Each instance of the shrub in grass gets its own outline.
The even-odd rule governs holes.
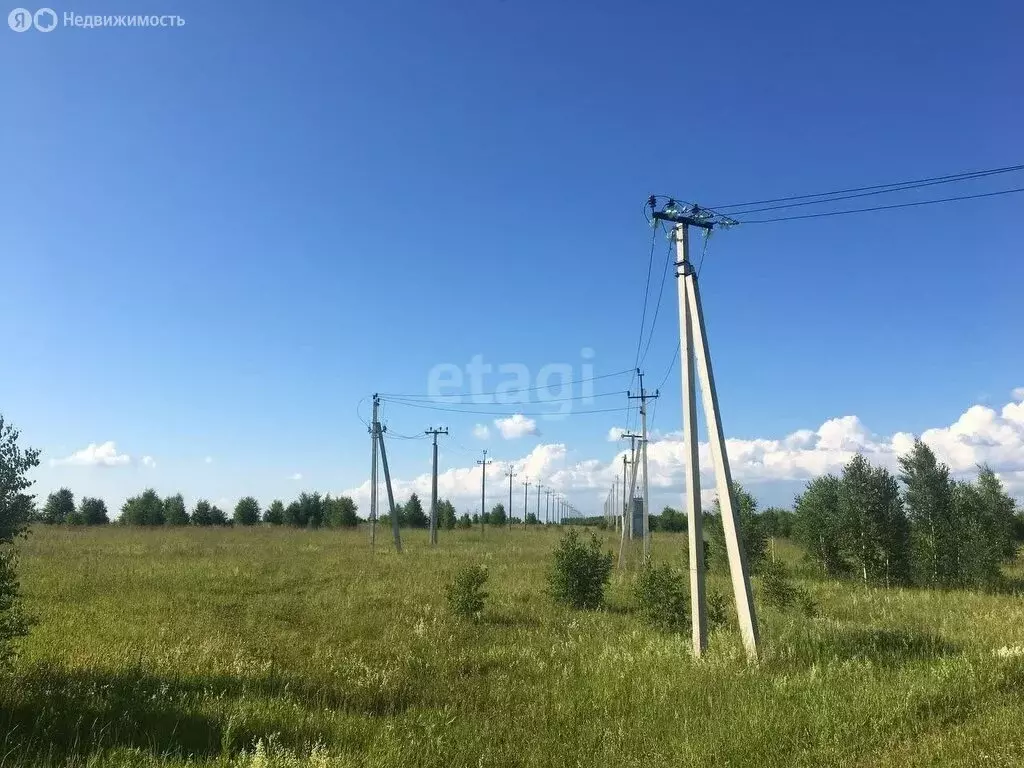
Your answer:
[[[582,541],[575,530],[570,530],[561,540],[554,552],[554,563],[548,575],[549,593],[557,603],[580,609],[596,609],[602,605],[604,588],[609,581],[612,568],[612,556],[610,552],[602,552],[601,543],[593,533],[589,542]]]
[[[730,599],[721,593],[709,590],[706,594],[706,605],[708,629],[713,630],[728,625],[730,613]]]
[[[483,565],[472,565],[460,569],[446,586],[445,590],[447,599],[452,612],[459,617],[478,621],[482,615],[487,595],[483,588],[488,576],[487,568]]]
[[[787,609],[795,606],[808,616],[815,614],[815,605],[808,592],[800,586],[794,584],[785,565],[780,561],[769,561],[764,564],[761,579],[762,593],[766,603],[780,609]]]
[[[634,597],[640,614],[647,623],[658,629],[669,632],[685,632],[689,626],[688,617],[689,611],[688,584],[682,572],[666,564],[656,565],[648,560],[638,575],[633,587]]]

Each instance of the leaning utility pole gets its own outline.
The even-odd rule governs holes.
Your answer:
[[[524,529],[527,524],[528,506],[528,490],[531,483],[527,480],[523,482],[524,490]]]
[[[398,554],[402,553],[402,547],[400,535],[398,515],[394,501],[393,489],[390,476],[385,447],[384,434],[387,428],[377,424],[377,431],[379,446],[389,503],[391,523],[395,547]]]
[[[513,483],[513,478],[517,476],[513,471],[514,467],[510,467],[506,474],[509,479],[509,503],[507,515],[508,519],[508,524],[510,531],[512,528]]]
[[[640,412],[642,428],[641,439],[642,463],[643,472],[642,503],[643,507],[642,516],[643,523],[642,528],[643,552],[646,559],[650,554],[649,502],[648,464],[647,451],[648,440],[647,425],[647,413],[646,404],[648,399],[656,399],[659,395],[658,390],[652,395],[647,394],[643,386],[643,373],[637,368],[637,373],[639,377],[640,395],[628,395],[629,399],[640,399]]]
[[[480,516],[481,534],[483,538],[484,533],[485,499],[486,475],[487,466],[492,462],[486,458],[487,456],[487,449],[483,449],[483,460],[477,460],[477,464],[482,466],[481,506]]]
[[[439,434],[448,435],[448,428],[438,429],[433,429],[425,430],[425,434],[433,436],[432,490],[429,535],[429,541],[432,546],[437,544],[437,539],[438,517],[437,512],[438,498],[438,449],[437,438]]]
[[[377,501],[378,481],[377,477],[378,461],[378,422],[379,396],[375,393],[373,397],[373,407],[372,420],[369,430],[371,437],[371,462],[370,497],[370,508],[369,515],[370,519],[371,551],[375,548],[375,533],[377,518]]]
[[[657,210],[657,197],[648,200],[653,220],[673,223],[676,248],[676,270],[680,324],[680,348],[685,446],[684,458],[687,487],[687,503],[694,655],[699,657],[706,647],[707,636],[701,511],[694,375],[694,357],[700,379],[705,417],[716,474],[716,485],[739,625],[748,658],[757,658],[759,638],[745,553],[739,535],[739,525],[730,469],[702,311],[696,273],[688,255],[688,228],[695,225],[709,233],[717,225],[734,224],[733,220],[694,205],[680,204],[670,198],[661,210]]]

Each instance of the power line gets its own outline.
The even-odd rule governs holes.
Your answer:
[[[984,198],[1016,193],[1024,191],[1024,187],[1010,189],[991,192],[920,201],[898,204],[808,214],[742,221],[737,223],[746,224],[765,223],[832,216],[913,207],[950,202]]]
[[[446,395],[438,395],[437,393],[415,394],[391,393],[380,393],[380,397],[399,398],[411,400],[420,399],[435,399],[440,396],[445,397],[479,396],[492,395],[507,395],[516,393],[549,389],[555,385],[548,384],[507,390],[500,392],[482,392],[454,393]],[[606,379],[631,373],[635,374],[635,369],[630,368],[615,372],[557,383],[560,386],[564,386]]]
[[[648,353],[655,331],[668,273],[669,267],[674,261],[670,256],[671,254],[672,245],[669,241],[660,287],[659,286],[658,298],[648,338],[642,356],[638,357],[637,368],[642,367]]]
[[[977,171],[970,171],[942,176],[938,176],[915,180],[903,181],[861,187],[842,189],[828,192],[798,195],[719,206],[711,206],[715,209],[727,209],[744,208],[748,206],[802,200],[875,190],[896,191],[903,188],[913,188],[913,186],[926,186],[939,183],[944,183],[1024,170],[1024,164]],[[736,212],[746,214],[752,211]],[[891,190],[885,188],[898,188]]]
[[[616,391],[591,394],[579,395],[561,398],[547,398],[537,402],[542,403],[565,402],[585,400],[592,398],[616,396],[625,394],[625,391]],[[409,404],[428,403],[437,403],[440,398],[414,398],[387,396],[385,401],[390,402]],[[497,407],[515,407],[517,404],[513,401],[508,403],[493,403]],[[461,404],[455,402],[447,403],[443,401],[439,404],[445,404],[456,405]],[[489,403],[470,403],[477,405],[486,405]],[[473,397],[479,397],[483,395],[473,395]],[[532,404],[529,400],[525,404]]]
[[[412,402],[390,400],[391,403],[408,407],[451,412],[495,416],[512,416],[516,415],[529,416],[548,416],[555,415],[551,412],[536,412],[528,413],[521,411],[501,412],[445,407]],[[621,408],[610,408],[608,409],[590,409],[581,411],[575,410],[562,415],[576,415],[600,413],[619,412]]]
[[[649,298],[650,282],[657,236],[658,227],[653,227],[649,257],[649,262],[645,290],[642,315],[634,365],[634,371],[639,367],[641,348],[643,340],[646,318],[646,314]],[[632,379],[630,385],[632,388]]]

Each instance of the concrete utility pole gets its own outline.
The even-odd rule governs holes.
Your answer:
[[[545,523],[546,525],[550,524],[551,520],[550,515],[550,509],[551,495],[553,491],[550,488],[545,491],[546,498],[545,499]]]
[[[379,396],[375,393],[373,397],[373,408],[371,425],[369,429],[371,436],[371,464],[370,509],[369,513],[370,523],[371,552],[375,546],[375,533],[377,518],[377,499],[378,481],[377,477],[378,461],[378,422]]]
[[[627,530],[629,539],[632,539],[632,501],[634,497],[635,485],[638,464],[636,446],[636,440],[639,436],[631,433],[622,435],[631,439],[631,459],[627,461],[624,455],[624,471],[627,464],[631,466],[630,478],[628,494],[628,501],[623,509],[623,532],[620,542],[620,549],[618,565],[622,569],[626,563],[626,552]]]
[[[629,399],[640,399],[640,412],[642,428],[641,437],[642,465],[643,472],[642,501],[643,509],[642,516],[643,524],[642,529],[643,551],[645,559],[650,555],[649,502],[648,466],[647,453],[648,438],[647,427],[647,410],[646,406],[647,400],[657,398],[659,394],[658,390],[652,395],[647,394],[643,386],[643,374],[638,368],[637,373],[639,377],[640,395],[628,395]]]
[[[662,210],[657,210],[657,198],[652,197],[649,202],[653,220],[674,223],[680,328],[680,344],[686,473],[691,587],[691,603],[694,655],[699,657],[706,648],[707,637],[697,431],[696,424],[696,394],[694,384],[694,358],[700,379],[704,411],[715,469],[717,494],[720,502],[722,522],[739,625],[748,658],[755,659],[758,652],[759,638],[746,559],[739,536],[739,523],[732,488],[732,481],[697,281],[697,275],[688,257],[688,227],[695,226],[710,232],[716,225],[735,223],[730,219],[698,207],[669,200]]]
[[[528,506],[528,490],[531,484],[528,480],[523,482],[524,490],[524,529],[527,524]]]
[[[377,430],[381,459],[384,472],[386,488],[389,502],[391,523],[394,542],[397,553],[402,554],[402,548],[398,516],[394,501],[393,491],[386,454],[384,435],[386,428],[378,424]]]
[[[635,478],[637,471],[637,442],[642,439],[642,435],[634,433],[622,433],[621,438],[630,440],[630,460],[626,463],[631,465],[631,477]],[[633,499],[633,493],[634,487],[631,482],[628,498],[625,499],[626,516],[629,541],[634,538],[632,517]],[[624,471],[624,486],[626,482],[626,477]]]
[[[439,434],[448,435],[448,428],[442,429],[433,429],[425,430],[425,434],[433,436],[432,490],[429,535],[430,544],[433,546],[437,544],[437,539],[438,517],[437,512],[438,498],[438,449],[437,438]]]
[[[483,449],[483,460],[477,460],[477,464],[482,466],[481,506],[480,518],[481,532],[482,538],[484,534],[485,497],[486,477],[487,466],[492,462],[486,458],[487,456],[487,449]]]
[[[507,515],[508,519],[508,525],[510,530],[512,529],[513,489],[513,478],[517,476],[513,471],[514,467],[511,467],[506,474],[509,479],[509,503]]]
[[[536,513],[537,523],[540,524],[541,522],[540,505],[540,501],[543,485],[540,482],[536,483],[537,503],[537,509]]]

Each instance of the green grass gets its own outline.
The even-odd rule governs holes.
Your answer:
[[[13,669],[0,675],[0,766],[681,766],[1024,766],[1024,601],[1019,595],[872,589],[802,579],[819,606],[817,617],[760,609],[764,656],[757,666],[746,665],[734,626],[713,634],[707,658],[691,660],[688,637],[649,630],[630,609],[630,574],[614,573],[607,611],[575,612],[554,607],[544,593],[545,573],[558,533],[532,530],[443,533],[438,550],[426,547],[426,532],[407,532],[402,557],[384,548],[371,555],[364,532],[265,530],[36,529],[21,547],[21,571],[29,608],[39,620]],[[488,605],[481,623],[458,621],[448,613],[443,587],[451,573],[469,562],[488,565]],[[662,534],[654,538],[655,556],[683,563],[685,537]],[[796,563],[798,552],[780,542],[779,556]],[[727,579],[712,574],[711,588],[727,593]]]

